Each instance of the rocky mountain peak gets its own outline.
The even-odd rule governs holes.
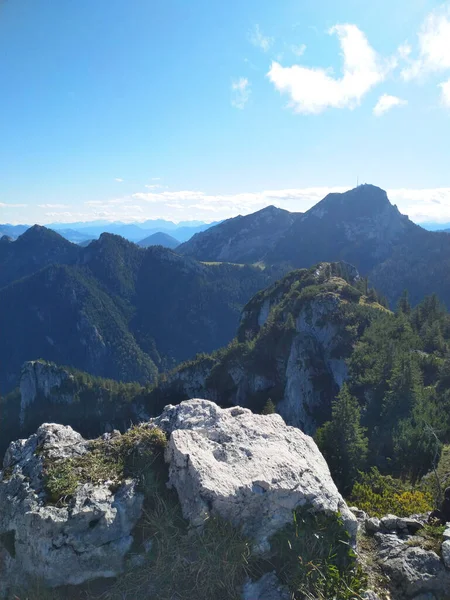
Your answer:
[[[369,184],[364,184],[343,193],[333,193],[329,194],[321,201],[306,213],[306,215],[312,215],[321,218],[327,214],[337,217],[339,221],[351,221],[358,218],[364,218],[373,217],[387,211],[393,216],[401,217],[397,207],[391,204],[388,198],[386,191],[376,186]]]
[[[57,240],[64,240],[67,244],[71,244],[66,240],[58,233],[44,226],[39,225],[35,224],[18,237],[18,242],[19,240],[23,243],[25,241],[29,243],[46,241],[54,243]]]

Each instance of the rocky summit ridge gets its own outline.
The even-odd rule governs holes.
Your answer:
[[[43,424],[30,438],[11,443],[6,453],[0,477],[0,588],[3,597],[10,597],[24,580],[40,579],[48,588],[117,576],[145,559],[156,539],[150,536],[143,540],[138,524],[155,501],[155,488],[145,488],[137,470],[117,473],[117,464],[104,462],[108,452],[120,452],[125,463],[132,454],[134,464],[147,440],[156,440],[160,445],[166,436],[162,485],[166,483],[176,491],[184,519],[194,529],[205,525],[211,518],[220,518],[232,524],[251,541],[251,554],[270,555],[273,536],[292,522],[294,511],[302,509],[331,518],[339,511],[351,542],[355,543],[357,523],[332,481],[327,465],[313,440],[298,429],[286,426],[279,415],[255,415],[243,408],[222,409],[210,401],[195,399],[174,406],[168,406],[158,418],[121,435],[117,432],[105,435],[97,441],[88,442],[67,425]],[[95,471],[99,466],[93,459],[103,461],[101,470]]]

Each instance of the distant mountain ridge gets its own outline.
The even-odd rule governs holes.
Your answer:
[[[157,232],[139,241],[138,245],[144,248],[151,246],[160,245],[167,248],[174,249],[181,244],[176,238],[166,233],[161,232]]]
[[[241,263],[247,263],[256,262],[263,259],[266,254],[289,229],[296,220],[300,217],[301,213],[293,213],[273,206],[269,206],[249,215],[231,218],[194,236],[188,241],[178,247],[177,252],[184,255],[188,255],[202,261],[223,261]]]
[[[85,247],[71,243],[50,229],[35,225],[16,240],[0,244],[0,330],[2,334],[0,345],[0,389],[2,393],[14,387],[21,366],[26,360],[40,358],[70,365],[96,375],[126,381],[153,382],[158,372],[198,353],[211,351],[230,342],[238,323],[241,309],[254,293],[265,287],[286,272],[278,268],[264,270],[256,267],[223,264],[205,265],[159,246],[144,249],[118,236],[106,233]]]
[[[65,223],[52,223],[45,226],[49,229],[54,230],[70,241],[76,243],[83,243],[88,240],[97,238],[103,233],[110,233],[124,237],[130,241],[137,242],[155,233],[163,233],[170,234],[176,232],[176,239],[181,242],[185,242],[198,232],[203,231],[216,224],[199,221],[185,221],[176,223],[162,219],[149,220],[137,223],[110,222],[104,221]],[[5,235],[15,239],[31,227],[28,225],[20,225],[0,224],[0,238]]]
[[[264,244],[262,239],[252,253],[239,245],[238,240],[252,239],[246,223],[257,223],[259,216],[263,211],[229,220],[195,236],[176,250],[181,253],[207,261],[217,260],[221,256],[239,263],[262,261],[267,264],[278,264],[287,263],[296,268],[307,268],[319,262],[345,261],[355,265],[362,275],[368,276],[375,287],[387,296],[391,304],[395,303],[405,288],[409,290],[413,303],[417,303],[427,294],[434,291],[450,307],[450,238],[447,233],[428,231],[413,223],[390,202],[385,191],[375,186],[366,184],[341,194],[331,193],[304,214],[288,213],[293,219],[289,227],[281,230]]]

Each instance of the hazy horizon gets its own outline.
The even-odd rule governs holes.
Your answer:
[[[450,136],[450,1],[438,5],[430,0],[380,0],[369,5],[348,0],[307,3],[290,0],[275,3],[264,0],[231,0],[227,3],[133,0],[64,2],[17,0],[0,4],[0,68],[5,84],[0,99],[0,222],[63,223],[97,220],[138,222],[150,219],[214,221],[249,213],[271,204],[293,211],[304,212],[329,192],[353,188],[359,178],[388,190],[391,201],[415,222],[450,222],[450,182],[448,178],[448,140]]]

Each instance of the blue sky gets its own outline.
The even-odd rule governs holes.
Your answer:
[[[416,221],[450,221],[449,141],[450,137],[450,4],[421,0],[379,0],[369,3],[358,0],[157,0],[7,0],[0,5],[0,222],[65,222],[98,219],[133,221],[155,218],[215,220],[250,212],[269,204],[303,212],[332,189],[352,188],[358,179],[387,189],[392,200]]]

